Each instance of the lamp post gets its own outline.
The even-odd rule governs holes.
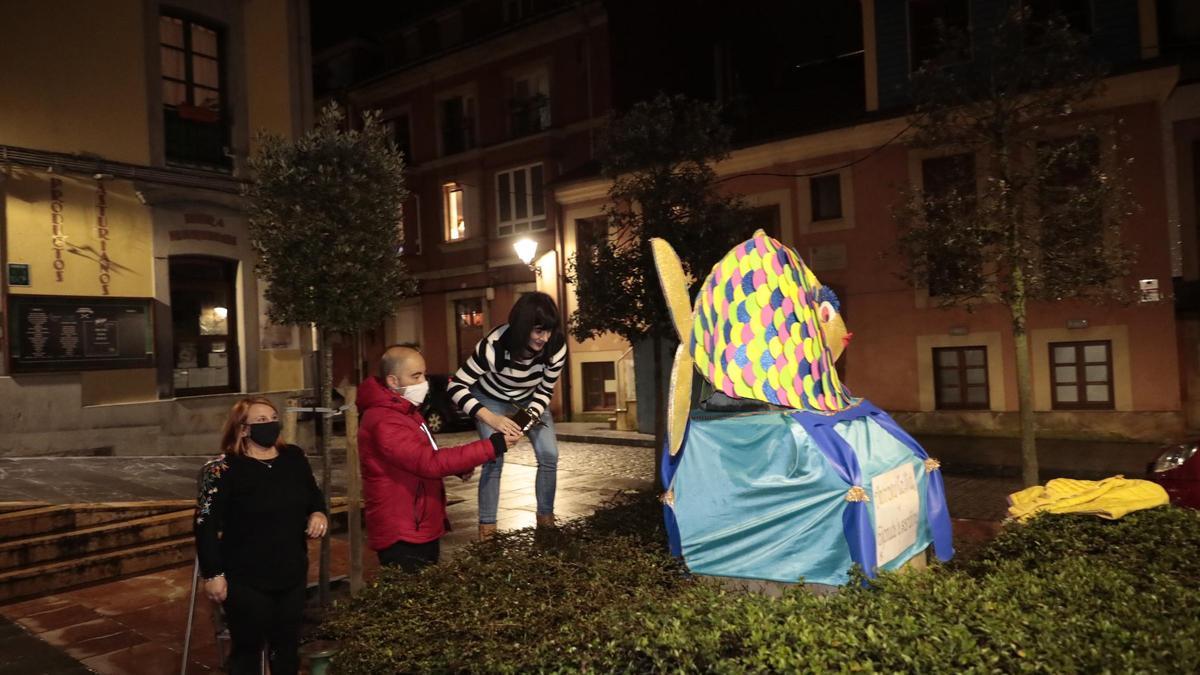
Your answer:
[[[538,244],[536,240],[527,237],[516,241],[513,245],[519,259],[538,275],[541,275],[541,270],[539,266],[533,264],[533,260],[538,248]]]

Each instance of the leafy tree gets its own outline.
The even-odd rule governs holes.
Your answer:
[[[402,204],[406,197],[403,158],[376,113],[365,113],[361,130],[345,130],[345,117],[334,103],[323,110],[314,129],[293,140],[266,133],[258,134],[258,148],[249,163],[254,178],[245,191],[250,204],[250,229],[252,244],[259,257],[258,276],[267,285],[265,293],[271,321],[281,324],[315,324],[319,331],[320,393],[322,407],[332,408],[332,350],[329,342],[335,333],[357,333],[362,327],[375,325],[392,314],[398,300],[416,292],[416,284],[399,255],[403,242],[399,226]],[[328,599],[329,539],[325,538],[321,550],[321,592],[323,605]],[[320,438],[324,490],[327,501],[330,493],[331,465],[328,445],[323,434]]]
[[[649,242],[655,236],[666,240],[675,248],[692,282],[692,297],[714,263],[752,232],[751,212],[736,198],[717,193],[713,187],[715,173],[711,164],[729,156],[730,130],[721,123],[719,106],[661,93],[653,100],[636,104],[628,112],[611,120],[603,136],[599,157],[603,176],[613,181],[603,213],[611,236],[597,236],[582,242],[568,268],[568,279],[577,286],[578,309],[571,315],[570,332],[581,341],[612,331],[633,344],[646,339],[653,340],[656,418],[655,429],[659,448],[663,438],[662,341],[676,339],[658,279]]]
[[[1013,0],[994,25],[982,27],[970,35],[944,31],[942,56],[921,66],[911,78],[915,103],[913,145],[951,155],[929,161],[923,190],[909,189],[893,214],[901,230],[898,247],[904,261],[903,276],[915,286],[928,288],[934,304],[970,307],[981,302],[997,303],[1008,309],[1016,351],[1023,479],[1028,486],[1039,482],[1027,326],[1029,303],[1077,298],[1122,302],[1132,297],[1125,279],[1135,253],[1122,239],[1121,226],[1135,207],[1124,176],[1131,160],[1123,156],[1116,124],[1087,115],[1086,106],[1103,90],[1103,67],[1090,56],[1087,41],[1060,18],[1036,19],[1024,3]]]

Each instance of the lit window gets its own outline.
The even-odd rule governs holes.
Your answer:
[[[543,166],[539,164],[506,172],[499,172],[496,179],[498,235],[505,236],[546,229],[545,205],[543,191]]]
[[[443,185],[445,224],[445,237],[447,241],[456,241],[465,238],[467,234],[467,229],[465,218],[464,191],[460,184],[451,182]]]

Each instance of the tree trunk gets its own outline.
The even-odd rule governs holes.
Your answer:
[[[653,478],[656,489],[660,491],[666,487],[661,484],[662,449],[664,444],[666,424],[665,416],[667,407],[665,403],[664,389],[662,381],[663,368],[662,349],[662,339],[656,332],[652,339],[654,372],[655,410],[655,420],[654,429],[655,445],[654,449],[655,457],[655,473]]]
[[[356,594],[363,586],[363,550],[361,512],[361,478],[357,444],[358,416],[356,406],[356,389],[352,387],[345,392],[346,408],[345,416],[348,519],[350,554],[350,589],[352,594]]]
[[[331,332],[326,329],[321,329],[320,334],[321,347],[320,352],[319,392],[320,400],[319,407],[329,409],[333,408],[332,389],[332,376],[333,354],[330,342]],[[330,448],[331,418],[324,413],[318,413],[320,434],[319,443],[322,462],[322,487],[327,513],[330,509],[332,483],[332,464]],[[328,607],[330,599],[330,579],[331,545],[330,536],[321,538],[319,566],[319,601],[322,608]]]
[[[348,527],[350,551],[350,589],[352,594],[356,594],[363,586],[361,487],[361,477],[357,443],[358,418],[356,404],[356,387],[354,383],[361,382],[365,377],[363,357],[363,337],[361,331],[355,333],[355,373],[354,382],[344,393],[346,409],[345,418],[348,519]]]
[[[1026,311],[1023,276],[1019,270],[1013,274],[1014,299],[1010,307],[1015,347],[1021,447],[1022,475],[1023,482],[1026,487],[1040,484],[1036,442],[1035,419],[1032,397],[1031,370],[1028,338],[1026,328]]]

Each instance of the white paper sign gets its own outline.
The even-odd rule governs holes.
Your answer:
[[[872,481],[872,497],[875,513],[877,565],[881,566],[897,557],[915,543],[919,524],[920,506],[913,466],[908,463],[875,477]]]

